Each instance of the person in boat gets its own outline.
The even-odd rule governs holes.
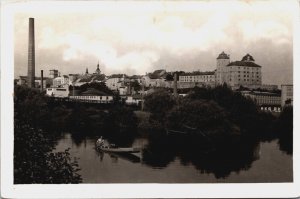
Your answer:
[[[96,145],[99,146],[103,146],[104,142],[104,138],[103,140],[102,136],[96,141]]]

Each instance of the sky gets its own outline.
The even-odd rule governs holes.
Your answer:
[[[40,75],[42,69],[47,77],[50,69],[58,69],[61,74],[84,73],[87,67],[90,73],[94,72],[99,61],[101,72],[107,75],[117,73],[136,74],[143,75],[157,69],[192,71],[211,71],[216,69],[216,58],[223,51],[230,55],[230,61],[240,60],[248,53],[254,57],[256,63],[262,66],[262,72],[263,84],[277,84],[292,83],[293,79],[293,17],[295,5],[295,1],[149,1],[123,2],[119,1],[61,2],[48,2],[22,2],[14,17],[14,53],[15,77],[27,74],[28,32],[28,22],[29,17],[35,18],[36,75]]]

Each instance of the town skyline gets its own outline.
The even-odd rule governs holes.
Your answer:
[[[122,5],[118,3],[111,3],[107,11],[101,10],[97,12],[92,9],[90,13],[84,12],[76,13],[76,20],[71,12],[54,14],[48,11],[24,12],[16,15],[15,22],[15,77],[27,74],[28,18],[33,17],[36,22],[36,76],[39,76],[39,71],[44,69],[46,77],[49,69],[57,69],[63,74],[84,73],[87,67],[90,72],[94,72],[99,59],[101,72],[107,75],[118,73],[125,73],[129,75],[143,75],[147,72],[151,72],[158,69],[164,69],[168,71],[212,71],[216,69],[216,58],[223,51],[230,55],[230,62],[240,60],[248,53],[254,57],[256,63],[262,66],[263,83],[276,84],[293,83],[293,52],[292,29],[292,14],[288,10],[294,4],[288,3],[273,2],[269,10],[261,9],[271,5],[260,2],[243,3],[245,2],[230,1],[229,3],[215,2],[199,2],[185,3],[186,7],[180,8],[180,3],[168,3],[163,7],[159,7],[160,3],[151,4],[152,8],[141,13],[149,3],[139,3],[135,8],[128,2],[122,12],[118,13]],[[255,12],[255,18],[250,14]],[[113,5],[118,6],[112,9]]]

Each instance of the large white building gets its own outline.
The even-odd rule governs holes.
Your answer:
[[[243,57],[241,61],[238,61],[230,62],[230,57],[226,54],[223,51],[217,58],[217,67],[216,76],[217,84],[223,84],[225,83],[230,86],[233,87],[237,88],[241,86],[247,87],[251,86],[252,87],[260,87],[262,83],[261,66],[257,64],[256,64],[254,59],[251,55],[247,54]]]

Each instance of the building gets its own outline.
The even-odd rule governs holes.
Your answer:
[[[162,69],[158,70],[156,70],[152,73],[146,74],[146,75],[142,77],[141,81],[144,86],[149,87],[165,87],[165,79],[167,75],[167,74],[166,70]]]
[[[94,74],[96,74],[100,75],[101,73],[101,71],[99,66],[99,62],[98,60],[97,68]]]
[[[281,110],[281,98],[280,94],[276,93],[267,92],[251,91],[241,91],[241,93],[243,96],[251,98],[260,108],[262,110],[272,111],[275,112],[280,112]]]
[[[97,90],[93,88],[89,88],[84,92],[82,92],[79,96],[78,94],[70,96],[70,100],[75,101],[85,102],[92,103],[113,103],[113,96],[105,93],[101,91]]]
[[[284,84],[286,85],[281,85],[281,107],[283,107],[287,105],[293,105],[293,85],[291,84]]]
[[[122,83],[126,81],[127,76],[123,74],[114,74],[109,77],[108,78],[105,83],[106,83],[106,85],[109,89],[114,90],[118,90],[122,85]]]
[[[214,71],[208,72],[202,72],[196,71],[198,72],[187,73],[183,75],[181,75],[180,74],[178,83],[181,84],[183,82],[189,82],[193,83],[194,82],[201,83],[208,86],[214,87],[216,82],[216,76]]]
[[[67,75],[63,75],[58,77],[57,77],[53,79],[53,87],[59,87],[65,85],[69,85],[69,77]]]
[[[26,76],[18,76],[20,77],[16,80],[16,84],[19,85],[24,86],[28,86],[28,77]],[[51,86],[52,86],[52,80],[54,79],[47,77],[43,77],[43,88],[47,88]],[[36,88],[40,88],[41,86],[41,77],[35,77],[35,82],[34,80],[35,85],[34,87]]]
[[[230,61],[229,55],[227,55],[223,52],[218,56],[217,61],[217,72],[216,70],[217,75],[216,80],[217,80],[217,84],[222,84],[226,83],[228,85],[233,88],[239,88],[240,86],[247,87],[256,87],[256,88],[260,87],[262,83],[261,66],[257,64],[256,64],[254,59],[250,54],[246,54],[242,59],[241,61],[237,61],[231,62]]]
[[[222,84],[227,83],[226,80],[227,74],[227,70],[226,66],[230,63],[230,59],[229,55],[225,54],[224,51],[217,57],[216,75],[216,83],[218,84]]]
[[[133,95],[131,96],[127,96],[125,103],[129,105],[140,105],[142,102],[142,95]]]
[[[49,74],[50,78],[54,78],[53,79],[59,76],[59,74],[58,70],[52,69],[53,70],[49,70]]]
[[[69,86],[64,86],[66,87],[55,87],[47,88],[46,91],[46,95],[53,97],[57,97],[64,98],[69,96]]]

